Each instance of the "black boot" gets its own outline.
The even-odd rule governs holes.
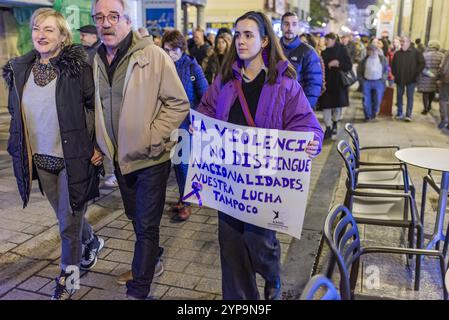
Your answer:
[[[326,127],[326,129],[324,135],[324,140],[330,139],[332,135],[332,131],[331,127]]]
[[[333,123],[332,130],[332,135],[337,135],[338,131],[338,122],[334,121]]]

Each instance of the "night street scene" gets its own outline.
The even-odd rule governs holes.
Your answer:
[[[302,305],[311,300],[434,301],[449,300],[449,212],[447,207],[449,183],[449,1],[441,0],[43,0],[0,0],[0,301],[19,300],[151,300],[177,319],[193,319],[254,316],[271,319],[294,301]]]

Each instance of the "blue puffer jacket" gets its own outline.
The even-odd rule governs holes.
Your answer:
[[[206,91],[208,87],[208,83],[202,70],[195,59],[187,54],[183,54],[183,56],[175,63],[178,74],[185,90],[190,103],[191,104],[191,108],[196,109],[202,97]]]
[[[310,45],[303,43],[297,36],[294,41],[287,46],[284,42],[282,38],[280,42],[283,48],[284,53],[295,68],[298,76],[298,80],[304,91],[306,96],[307,97],[312,108],[315,108],[319,97],[320,97],[323,85],[323,72],[320,58],[315,50]]]

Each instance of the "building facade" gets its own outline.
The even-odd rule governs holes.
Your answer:
[[[449,1],[445,0],[399,0],[397,6],[398,14],[397,12],[398,18],[396,29],[396,34],[399,35],[409,36],[413,41],[418,38],[420,38],[427,44],[429,40],[436,40],[440,42],[441,46],[447,50],[449,49]]]

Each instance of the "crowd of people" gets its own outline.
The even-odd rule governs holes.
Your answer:
[[[8,150],[12,157],[17,184],[25,208],[30,199],[32,181],[36,178],[54,210],[59,223],[61,240],[61,270],[52,299],[69,299],[76,289],[67,282],[75,267],[85,270],[93,269],[105,241],[96,235],[85,218],[88,201],[98,196],[99,178],[105,168],[112,178],[111,186],[119,186],[126,215],[132,222],[136,238],[132,268],[117,278],[117,283],[127,285],[127,299],[147,299],[153,279],[163,273],[162,257],[163,248],[159,246],[159,228],[164,209],[167,182],[171,168],[170,151],[176,142],[170,141],[171,133],[179,128],[192,132],[188,110],[193,109],[210,117],[234,124],[260,128],[314,132],[314,139],[307,145],[306,152],[312,159],[320,153],[323,140],[336,136],[343,108],[349,106],[350,74],[356,64],[358,80],[364,95],[365,119],[369,121],[376,118],[385,88],[395,82],[398,90],[398,109],[396,118],[411,121],[414,91],[417,83],[424,100],[424,112],[428,112],[439,89],[442,128],[448,124],[449,56],[441,53],[438,43],[432,41],[423,53],[412,47],[409,38],[395,39],[391,45],[387,38],[373,39],[368,43],[331,33],[319,38],[309,34],[299,35],[299,22],[296,14],[289,12],[282,17],[282,38],[278,38],[269,19],[263,13],[251,11],[236,19],[234,32],[223,27],[216,35],[207,35],[198,27],[190,40],[177,30],[167,30],[160,38],[152,37],[145,27],[133,32],[126,0],[95,0],[92,9],[94,25],[80,28],[82,46],[73,43],[69,26],[61,14],[50,8],[37,9],[30,20],[34,50],[8,62],[3,71],[9,90],[8,108],[12,117]],[[260,299],[255,276],[258,272],[265,280],[264,299],[278,299],[281,293],[280,264],[280,245],[275,232],[246,223],[218,212],[223,299]],[[188,163],[173,165],[179,189],[179,202],[172,207],[177,221],[186,221],[192,214],[190,205],[182,199],[186,182]],[[403,119],[402,96],[406,90],[408,101],[406,115]],[[317,109],[324,113],[324,131],[316,117]]]

